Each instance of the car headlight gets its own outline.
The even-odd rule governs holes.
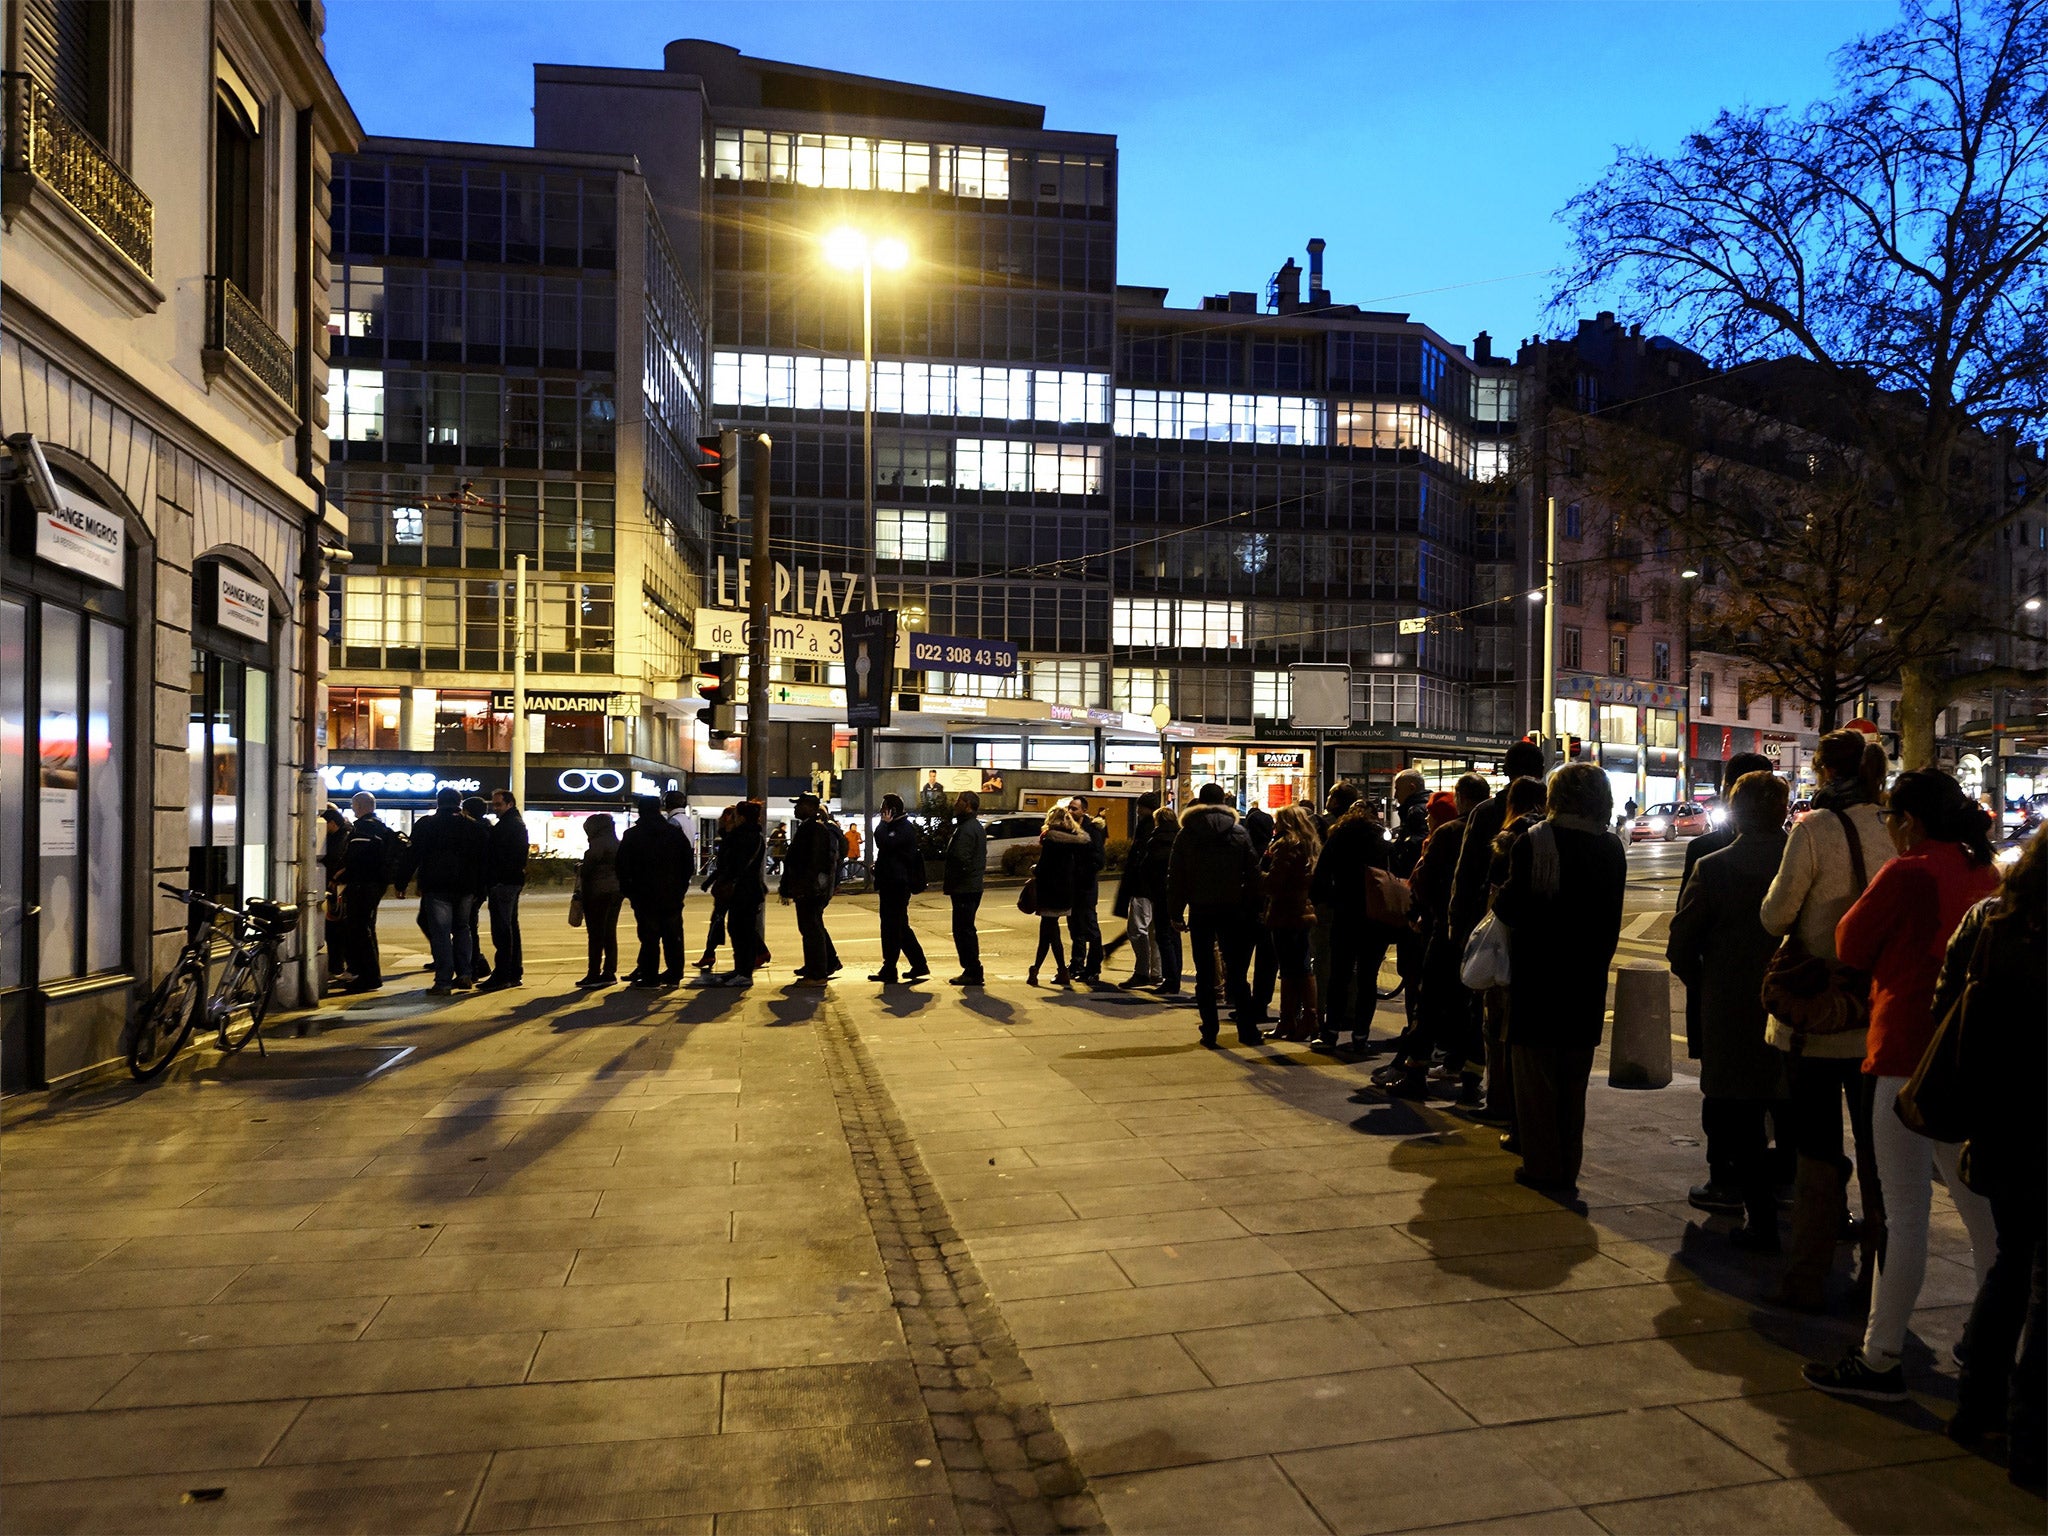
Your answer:
[[[1718,827],[1725,823],[1727,814],[1724,808],[1715,808],[1707,813],[1707,819],[1710,825]]]
[[[1648,823],[1649,830],[1662,832],[1668,829],[1668,822],[1663,818],[1652,818]]]
[[[2017,863],[2022,851],[2021,845],[2014,844],[1999,849],[1995,856],[1995,861],[1999,866],[2008,868]]]

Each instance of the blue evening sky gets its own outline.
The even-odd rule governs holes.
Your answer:
[[[1121,281],[1169,288],[1177,306],[1226,289],[1255,290],[1314,234],[1326,238],[1328,286],[1337,300],[1408,311],[1458,343],[1487,328],[1501,351],[1540,329],[1549,276],[1566,252],[1556,210],[1607,164],[1617,143],[1667,148],[1726,104],[1802,103],[1829,89],[1831,52],[1854,36],[1890,25],[1897,7],[1874,0],[1762,3],[1105,4],[1101,3],[657,3],[647,0],[329,0],[328,56],[370,133],[531,144],[531,64],[541,62],[659,68],[665,41],[694,35],[730,43],[750,54],[1045,104],[1048,127],[1116,134],[1121,152]]]

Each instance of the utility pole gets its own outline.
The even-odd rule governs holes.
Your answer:
[[[1542,688],[1543,709],[1542,728],[1546,745],[1546,760],[1551,752],[1557,752],[1560,764],[1564,759],[1564,752],[1560,749],[1557,724],[1555,651],[1557,630],[1556,589],[1557,553],[1556,509],[1554,496],[1546,496],[1546,550],[1543,605]]]
[[[524,777],[526,752],[525,690],[527,639],[526,594],[527,556],[521,553],[515,559],[514,630],[514,651],[512,671],[512,725],[510,755],[510,791],[523,812],[525,801]]]
[[[863,494],[864,572],[869,606],[877,605],[876,574],[876,527],[874,507],[874,361],[872,316],[873,262],[871,258],[862,263],[863,429]],[[874,890],[873,815],[874,727],[861,726],[858,737],[862,785],[861,847],[864,869],[863,890]],[[893,652],[879,661],[884,668],[893,668]]]
[[[753,473],[753,505],[751,533],[748,710],[745,749],[747,796],[763,805],[765,832],[768,791],[768,725],[770,709],[770,639],[774,573],[770,544],[772,439],[764,432],[755,439]]]

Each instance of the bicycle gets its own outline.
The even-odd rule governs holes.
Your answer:
[[[280,966],[279,940],[297,927],[298,907],[259,899],[248,902],[247,911],[206,899],[192,891],[159,882],[159,889],[208,918],[189,921],[185,942],[174,965],[139,1012],[126,1054],[130,1072],[138,1082],[161,1075],[204,1017],[214,1026],[222,1054],[235,1054],[255,1038],[260,1055],[268,1055],[261,1039],[261,1025],[270,1007]],[[215,924],[224,917],[231,924],[225,963],[217,980],[208,986]]]

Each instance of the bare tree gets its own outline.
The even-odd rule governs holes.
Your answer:
[[[1899,26],[1852,44],[1838,56],[1836,94],[1801,111],[1773,107],[1726,112],[1669,156],[1633,147],[1566,207],[1576,258],[1552,305],[1575,312],[1606,296],[1656,321],[1724,369],[1766,358],[1803,358],[1827,400],[1830,428],[1868,488],[1861,525],[1866,538],[1934,566],[1885,628],[1927,610],[1917,622],[1955,636],[1968,623],[2005,625],[1954,579],[2005,526],[2048,501],[2041,476],[1975,473],[1987,449],[2037,437],[2048,418],[2048,0],[1947,0],[1909,4]],[[1905,758],[1911,766],[1932,760],[1934,714],[1958,692],[2000,680],[2005,670],[1969,677],[1946,646],[1926,655],[1898,654]],[[1811,587],[1816,573],[1788,560],[1785,581]],[[1761,602],[1771,571],[1752,571],[1751,600]]]

